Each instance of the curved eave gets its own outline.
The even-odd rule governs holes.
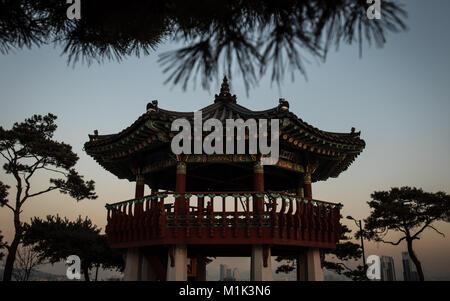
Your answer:
[[[346,170],[365,147],[365,142],[360,137],[360,133],[336,133],[319,130],[297,117],[294,113],[280,109],[280,106],[271,109],[260,111],[252,111],[235,103],[217,102],[201,109],[203,120],[214,118],[224,121],[228,119],[280,119],[280,141],[291,146],[291,150],[311,153],[324,159],[324,166],[319,166],[317,174],[313,175],[313,181],[324,180],[329,177],[336,177],[342,172]],[[89,135],[90,140],[84,144],[84,150],[106,169],[120,177],[128,177],[122,174],[114,166],[117,161],[133,155],[137,152],[148,151],[169,142],[173,135],[170,131],[171,122],[178,118],[185,118],[192,122],[194,118],[194,112],[180,112],[170,111],[158,108],[157,110],[144,113],[131,125],[117,134],[107,135]]]
[[[359,146],[363,148],[365,144],[363,140],[359,138],[360,133],[336,133],[324,131],[310,125],[306,122],[299,118],[292,112],[280,110],[279,107],[261,111],[252,111],[235,103],[215,103],[202,109],[203,120],[210,118],[215,118],[224,121],[227,119],[237,119],[241,118],[245,120],[250,118],[261,119],[274,119],[276,118],[281,120],[280,126],[286,130],[300,136],[308,137],[319,142],[331,144],[336,144],[336,146]],[[192,122],[194,117],[194,112],[180,112],[158,109],[157,111],[147,112],[142,115],[131,125],[117,134],[107,135],[89,135],[90,140],[85,145],[86,150],[97,146],[113,144],[123,138],[133,137],[136,131],[142,130],[146,122],[150,120],[166,122],[171,122],[178,118],[185,118]]]

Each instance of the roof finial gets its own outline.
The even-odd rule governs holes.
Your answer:
[[[147,104],[146,109],[148,113],[157,111],[158,109],[158,101],[156,100],[152,100],[151,102]]]
[[[284,99],[285,98],[280,98],[279,100],[279,104],[278,108],[283,111],[289,111],[289,102]]]
[[[228,81],[226,74],[223,79],[222,86],[221,84],[220,96],[221,96],[225,97],[230,95],[230,88],[228,82]]]
[[[218,96],[216,93],[215,98],[215,102],[227,102],[236,103],[236,97],[235,95],[231,95],[230,91],[230,87],[229,85],[227,76],[225,75],[222,82],[221,86],[220,93]]]

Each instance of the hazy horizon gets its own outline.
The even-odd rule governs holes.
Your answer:
[[[431,192],[443,191],[450,194],[450,118],[450,36],[447,31],[450,26],[450,1],[441,0],[430,3],[418,0],[403,2],[409,14],[407,21],[409,31],[397,34],[389,34],[384,48],[364,47],[363,58],[359,59],[358,46],[341,46],[339,50],[330,52],[325,63],[313,61],[306,65],[307,80],[297,73],[294,82],[288,74],[279,90],[276,85],[271,85],[269,76],[264,77],[258,86],[247,95],[241,78],[233,77],[230,81],[232,93],[237,95],[237,103],[253,110],[261,110],[276,107],[279,98],[284,98],[290,102],[290,110],[300,118],[321,130],[337,132],[350,132],[351,127],[355,127],[367,144],[363,152],[348,169],[337,178],[312,184],[313,198],[321,200],[344,203],[342,215],[363,219],[369,215],[368,201],[372,192],[403,186],[415,186]],[[76,168],[87,179],[94,179],[98,200],[77,202],[65,195],[53,192],[27,202],[23,208],[22,221],[28,221],[33,216],[59,215],[74,219],[79,215],[88,216],[101,228],[105,229],[106,217],[105,204],[134,198],[134,183],[119,179],[105,170],[83,151],[83,145],[96,128],[102,134],[116,133],[129,126],[144,113],[148,102],[156,98],[161,108],[176,111],[194,111],[212,103],[220,88],[220,82],[212,83],[210,92],[203,90],[198,84],[195,90],[190,87],[185,92],[181,88],[163,84],[166,77],[157,63],[157,55],[174,48],[173,44],[162,45],[155,54],[139,58],[131,57],[120,62],[106,62],[102,64],[67,66],[66,56],[60,56],[61,49],[48,46],[17,50],[13,53],[0,55],[0,125],[6,129],[32,115],[52,113],[58,116],[55,138],[71,145],[80,158]],[[450,280],[450,224],[438,223],[437,228],[445,234],[445,238],[433,231],[424,232],[421,240],[414,242],[416,252],[422,264],[426,278],[440,278]],[[403,243],[398,246],[369,242],[366,246],[366,254],[394,256],[397,278],[402,278],[401,253],[407,248]],[[11,242],[13,232],[11,211],[5,207],[0,209],[0,228],[6,241]],[[1,170],[0,180],[11,186],[10,198],[14,191],[14,181]],[[32,183],[34,191],[44,186],[48,178],[44,176]],[[343,218],[343,223],[354,229],[354,223]],[[236,266],[240,263],[229,259],[229,265]]]

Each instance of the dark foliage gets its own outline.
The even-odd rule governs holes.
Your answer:
[[[296,269],[297,263],[297,258],[293,256],[277,256],[275,260],[278,262],[282,262],[284,264],[279,265],[276,270],[275,272],[278,273],[284,273],[288,274]]]
[[[2,182],[0,180],[0,207],[4,206],[8,201],[7,199],[8,195],[8,190],[10,187]]]
[[[211,81],[224,73],[231,77],[233,65],[237,67],[237,73],[241,75],[247,88],[257,83],[260,77],[270,70],[272,81],[280,83],[286,72],[298,70],[305,75],[305,55],[324,60],[330,46],[338,47],[341,42],[348,44],[357,43],[362,51],[363,40],[381,46],[385,43],[387,32],[396,32],[407,29],[404,22],[406,13],[396,0],[382,0],[382,19],[370,21],[365,14],[369,6],[366,0],[289,0],[285,1],[263,0],[218,0],[214,1],[200,0],[191,1],[171,0],[107,0],[81,1],[81,20],[70,20],[65,17],[69,5],[60,0],[2,0],[0,4],[0,51],[6,53],[12,49],[52,43],[61,44],[69,62],[84,61],[88,63],[113,59],[120,60],[129,55],[148,55],[165,42],[175,42],[183,46],[179,49],[160,55],[160,62],[168,76],[167,81],[186,86],[190,80],[200,74],[202,86],[207,89]]]
[[[14,266],[13,277],[16,281],[29,281],[36,267],[44,263],[37,253],[34,251],[32,246],[23,246],[18,249],[16,259]]]
[[[9,131],[0,126],[0,158],[5,162],[3,168],[6,174],[11,176],[16,185],[16,192],[12,200],[7,198],[9,187],[0,182],[0,206],[11,210],[14,218],[14,237],[8,248],[8,254],[5,265],[4,280],[9,281],[11,277],[17,249],[22,238],[23,227],[20,217],[24,203],[56,189],[64,194],[68,194],[78,201],[84,199],[93,199],[97,197],[94,191],[94,180],[86,181],[75,171],[74,167],[79,157],[72,151],[72,147],[65,143],[54,140],[53,135],[57,128],[55,115],[48,114],[44,116],[35,115],[20,123],[15,123]],[[57,177],[49,179],[49,186],[39,191],[32,191],[32,180],[37,177],[43,178],[42,173],[56,175]]]
[[[72,151],[72,147],[67,144],[53,140],[53,135],[58,126],[55,124],[56,116],[51,114],[43,116],[39,115],[35,115],[21,123],[15,123],[11,130],[5,130],[0,125],[0,154],[6,162],[3,166],[6,174],[11,174],[18,183],[19,190],[16,199],[16,208],[22,206],[28,199],[53,190],[59,190],[61,193],[68,194],[77,200],[87,199],[95,199],[94,186],[94,181],[85,181],[73,168],[78,160],[78,156]],[[60,175],[63,177],[50,179],[50,186],[46,189],[39,192],[31,192],[31,187],[30,180],[38,171],[45,171]],[[2,206],[6,206],[14,211],[15,208],[9,204],[5,194],[8,188],[2,182],[0,185],[0,198]]]
[[[323,266],[328,270],[333,271],[339,275],[343,275],[355,281],[363,280],[367,280],[365,270],[363,265],[359,265],[355,268],[350,267],[348,264],[350,262],[360,262],[362,259],[362,249],[360,244],[352,242],[353,236],[349,235],[353,232],[344,225],[342,227],[342,232],[340,242],[336,245],[336,249],[332,250],[327,250],[326,254],[331,255],[332,260],[325,260]]]
[[[372,199],[368,204],[372,210],[370,215],[365,221],[365,228],[362,234],[369,239],[393,245],[399,245],[402,241],[406,241],[408,252],[417,269],[420,278],[423,282],[424,278],[422,267],[413,249],[413,241],[418,240],[426,229],[433,230],[439,234],[445,236],[433,224],[438,221],[448,221],[450,210],[450,195],[443,192],[429,193],[417,188],[405,187],[393,188],[389,191],[381,191],[375,192],[371,195]],[[389,241],[384,238],[392,231],[402,235],[397,241]]]
[[[9,186],[6,185],[0,181],[0,206],[2,206],[7,203],[7,199]],[[3,250],[6,249],[7,243],[5,242],[3,242],[3,237],[1,229],[0,232],[0,261],[3,259],[4,255]]]
[[[343,275],[355,281],[362,280],[367,280],[365,274],[364,265],[359,265],[355,268],[350,267],[348,264],[349,261],[360,261],[362,256],[362,250],[360,245],[351,241],[353,237],[348,235],[352,232],[346,225],[342,225],[342,232],[340,242],[336,245],[336,249],[332,250],[323,250],[330,260],[324,260],[323,267],[340,275]],[[292,257],[278,256],[276,259],[277,262],[282,262],[284,263],[277,268],[276,273],[289,273],[296,269],[297,261],[297,257]]]
[[[4,256],[3,249],[6,249],[6,245],[7,246],[6,242],[3,242],[3,236],[1,230],[0,232],[0,261],[2,260]]]
[[[112,269],[123,270],[123,264],[122,254],[110,248],[107,242],[106,236],[100,234],[101,229],[94,225],[91,220],[87,218],[83,219],[80,217],[74,221],[71,221],[66,218],[63,219],[58,216],[47,216],[46,219],[33,218],[30,225],[26,225],[24,233],[24,245],[34,245],[33,250],[39,254],[40,259],[47,260],[51,263],[56,263],[61,261],[65,261],[68,256],[73,255],[79,256],[81,260],[81,267],[86,281],[90,281],[89,274],[89,270],[94,267],[102,267],[106,269]]]

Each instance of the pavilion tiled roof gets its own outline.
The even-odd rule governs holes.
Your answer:
[[[223,122],[227,119],[241,119],[246,120],[251,118],[260,119],[277,119],[289,118],[295,124],[306,131],[316,135],[331,142],[340,143],[358,146],[365,146],[364,142],[360,137],[360,132],[339,133],[323,131],[311,125],[299,118],[292,112],[280,110],[280,105],[271,109],[259,111],[253,111],[234,103],[214,103],[200,110],[202,114],[203,121],[213,117]],[[147,112],[142,115],[130,126],[116,134],[100,135],[89,135],[90,140],[86,145],[87,147],[108,144],[126,136],[138,128],[148,120],[152,120],[167,121],[171,122],[179,118],[184,118],[192,122],[194,118],[194,112],[183,112],[171,111],[158,108],[156,111]]]
[[[323,157],[327,157],[331,163],[321,167],[322,171],[315,176],[312,180],[323,180],[329,177],[336,177],[349,166],[365,147],[365,142],[360,137],[360,132],[356,132],[353,127],[350,133],[338,133],[323,131],[307,123],[289,111],[289,103],[281,98],[278,106],[267,110],[253,111],[236,103],[236,96],[229,93],[228,83],[224,81],[220,94],[215,96],[215,102],[201,109],[203,119],[216,118],[223,122],[227,119],[280,119],[280,140],[301,152],[310,152]],[[150,147],[155,142],[169,143],[170,136],[170,125],[173,120],[183,117],[193,123],[194,112],[180,112],[166,110],[158,107],[157,100],[147,104],[147,111],[142,115],[131,125],[117,134],[105,135],[89,135],[90,140],[85,143],[85,151],[92,156],[102,165],[106,168],[105,157],[112,159],[130,155],[131,153],[141,151]]]

